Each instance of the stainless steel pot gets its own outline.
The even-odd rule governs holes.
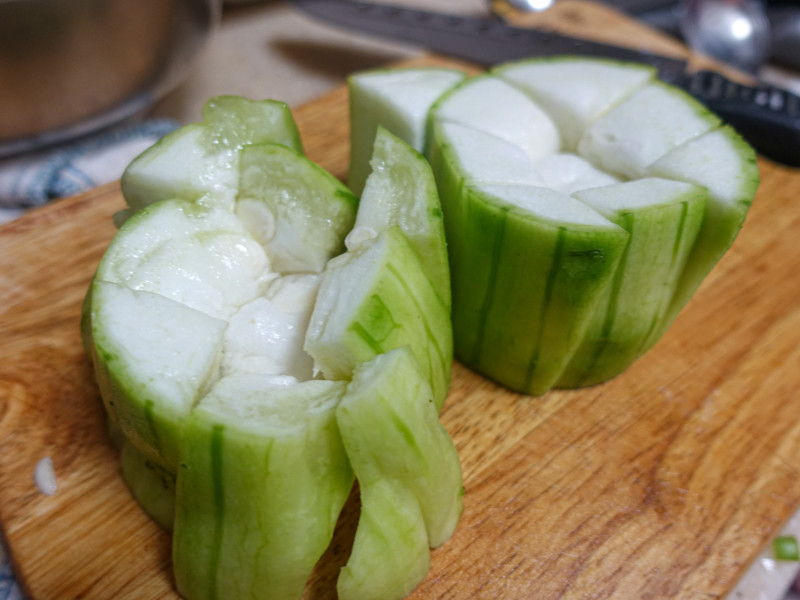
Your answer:
[[[79,136],[119,121],[141,111],[180,82],[218,24],[222,0],[0,0],[0,156],[10,155]]]

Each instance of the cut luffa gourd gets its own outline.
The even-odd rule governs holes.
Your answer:
[[[377,553],[353,571],[361,589],[398,591],[390,579],[377,580],[369,565],[382,563],[410,569],[392,574],[408,593],[429,568],[429,528],[439,544],[451,534],[461,512],[443,505],[460,501],[460,468],[453,444],[438,422],[438,411],[447,393],[452,359],[449,272],[440,204],[430,167],[417,151],[382,129],[377,132],[371,175],[356,222],[357,199],[343,184],[288,146],[272,143],[289,129],[279,104],[220,97],[207,106],[203,123],[189,126],[132,164],[127,181],[148,196],[137,199],[101,262],[83,304],[81,333],[86,352],[91,356],[125,482],[142,509],[163,528],[173,530],[173,567],[178,591],[188,600],[299,598],[315,564],[328,545],[354,479],[335,414],[352,373],[364,361],[400,345],[413,347],[413,377],[397,380],[400,372],[380,378],[389,394],[413,395],[422,412],[405,414],[407,433],[431,440],[430,465],[407,456],[408,465],[433,469],[452,490],[435,502],[442,489],[430,477],[416,485],[371,479],[362,531],[387,530],[406,537],[407,549],[422,541],[417,557],[398,554],[400,538],[363,537]],[[325,314],[336,308],[333,321],[321,318],[328,332],[320,340],[343,345],[348,372],[321,370],[342,381],[322,380],[304,346],[314,308]],[[356,417],[347,428],[356,448],[388,451]],[[373,339],[365,351],[344,334],[350,324],[363,322]],[[398,528],[384,520],[393,512],[417,515]],[[386,315],[404,322],[399,332],[386,332]],[[335,281],[320,291],[322,277]],[[379,315],[383,299],[391,310]]]
[[[620,373],[658,340],[708,272],[736,237],[756,188],[758,179],[753,151],[716,117],[683,91],[657,80],[652,67],[624,62],[565,56],[517,61],[496,66],[488,73],[466,80],[444,93],[419,123],[428,126],[426,152],[435,174],[444,212],[452,274],[455,354],[465,364],[515,390],[538,395],[553,386],[572,387],[599,382]],[[709,188],[706,200],[671,200],[650,188],[654,177]],[[591,211],[600,219],[589,226],[578,216]],[[581,239],[580,249],[560,245],[570,239]],[[704,193],[686,187],[686,198]],[[625,208],[634,196],[639,199],[633,209]]]
[[[357,201],[341,183],[299,154],[281,145],[247,145],[236,163],[242,177],[238,202],[217,204],[171,199],[152,204],[131,217],[118,232],[98,267],[92,294],[85,311],[92,326],[86,342],[94,357],[106,408],[129,440],[144,455],[174,474],[177,461],[177,444],[183,422],[221,365],[223,372],[242,370],[239,358],[264,365],[272,349],[286,356],[298,354],[284,344],[279,349],[269,342],[261,353],[248,351],[250,333],[265,314],[280,316],[280,311],[269,311],[268,290],[279,277],[272,263],[288,271],[320,271],[329,257],[344,249],[343,238],[354,222]],[[303,376],[304,369],[290,370],[302,360],[301,354],[283,364],[284,372]],[[110,295],[108,284],[115,284],[136,293]],[[263,232],[267,221],[287,233]],[[122,303],[129,295],[136,310],[126,308]],[[305,330],[296,335],[299,353]],[[306,300],[313,304],[315,293]]]
[[[452,278],[455,355],[469,366],[515,390],[533,394],[543,393],[555,383],[584,333],[597,303],[610,282],[628,238],[625,231],[582,203],[556,191],[534,185],[488,184],[483,181],[502,181],[507,161],[500,144],[496,144],[497,176],[482,175],[476,182],[465,168],[476,151],[459,137],[448,136],[450,129],[445,126],[435,128],[432,163],[437,177],[449,239]]]

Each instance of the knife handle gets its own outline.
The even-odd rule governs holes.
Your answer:
[[[691,76],[686,89],[731,125],[760,153],[778,162],[791,166],[800,166],[800,96],[779,88],[763,84],[752,87],[733,82],[722,75],[711,71],[698,71]]]

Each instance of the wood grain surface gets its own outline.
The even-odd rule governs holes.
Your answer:
[[[760,550],[800,504],[800,345],[800,202],[800,172],[760,160],[762,184],[740,236],[665,337],[627,372],[607,384],[579,391],[556,391],[537,398],[515,395],[455,364],[452,390],[442,417],[458,446],[465,474],[465,512],[454,538],[433,553],[430,575],[410,598],[429,599],[723,598]],[[114,232],[110,215],[124,206],[117,185],[112,184],[37,210],[0,228],[0,521],[17,574],[30,600],[175,599],[170,562],[170,538],[140,512],[117,474],[117,456],[107,440],[101,403],[78,335],[81,300],[96,265]],[[346,91],[341,89],[295,112],[308,155],[341,178],[345,175],[348,155]],[[307,589],[305,599],[333,599],[335,576],[347,553],[358,509],[355,497],[348,504],[335,537]],[[46,455],[53,458],[59,488],[53,497],[41,494],[33,483],[34,466]]]

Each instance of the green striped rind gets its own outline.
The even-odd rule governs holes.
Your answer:
[[[361,494],[361,512],[351,554],[338,579],[337,586],[340,600],[398,600],[406,596],[426,575],[429,564],[428,546],[437,547],[449,539],[455,529],[463,508],[463,490],[460,464],[456,450],[447,432],[439,422],[431,391],[411,351],[406,346],[379,356],[358,368],[337,411],[337,419],[345,448],[358,481]]]
[[[114,448],[119,452],[121,452],[123,445],[127,444],[127,440],[122,432],[114,422],[114,421],[107,416],[106,421],[106,428],[109,440]]]
[[[432,67],[401,69],[380,69],[353,74],[348,79],[350,118],[350,145],[351,149],[348,184],[355,194],[360,196],[371,169],[370,164],[377,127],[380,125],[419,151],[423,150],[425,142],[425,132],[428,110],[435,100],[448,89],[465,78],[465,73],[452,69]]]
[[[567,183],[568,193],[610,184],[599,180],[582,183],[577,161],[532,161],[502,115],[486,117],[474,104],[457,96],[472,89],[482,103],[494,95],[488,74],[462,83],[445,93],[432,105],[428,123],[426,153],[435,176],[443,209],[451,268],[455,355],[466,364],[512,389],[537,395],[551,386],[583,386],[615,376],[657,341],[737,234],[759,182],[753,151],[703,106],[679,89],[654,79],[654,69],[635,64],[567,56],[514,62],[493,68],[492,74],[526,92],[559,126],[564,150],[578,150],[583,158],[621,179],[659,177],[710,189],[698,233],[699,199],[605,216],[617,224],[615,232],[582,216],[581,211],[553,195],[549,210],[541,198],[527,199],[518,190]],[[584,199],[574,193],[570,203]]]
[[[361,201],[355,226],[346,239],[348,249],[353,250],[365,240],[374,238],[378,233],[392,226],[400,227],[417,253],[428,277],[433,284],[444,305],[449,308],[451,300],[449,267],[441,206],[433,174],[429,165],[419,152],[380,126],[377,131],[371,163],[373,170],[368,179]]]
[[[279,143],[303,152],[299,133],[288,106],[284,103],[272,100],[257,101],[235,96],[221,96],[209,99],[203,108],[203,121],[185,126],[169,134],[135,158],[127,167],[121,178],[123,196],[131,209],[138,210],[150,204],[169,198],[177,198],[195,201],[208,195],[207,201],[225,204],[232,202],[236,184],[236,166],[239,149],[246,144],[259,143]]]
[[[327,379],[349,380],[358,365],[394,348],[409,345],[418,359],[433,390],[437,408],[442,407],[449,388],[452,353],[452,332],[449,312],[425,271],[417,254],[400,228],[394,225],[380,233],[377,238],[363,242],[356,251],[349,252],[330,262],[324,274],[306,336],[305,349],[314,359],[315,366]]]
[[[176,484],[176,511],[173,541],[173,564],[178,591],[188,600],[213,600],[229,598],[240,600],[282,600],[300,597],[315,564],[330,542],[338,516],[352,487],[353,477],[336,425],[335,410],[345,388],[342,382],[310,381],[293,385],[276,384],[268,377],[249,375],[222,379],[200,403],[187,422],[181,446],[181,461]]]
[[[89,343],[99,389],[107,412],[115,425],[143,456],[171,473],[175,472],[178,460],[178,445],[183,424],[215,368],[221,351],[225,322],[214,318],[156,294],[132,290],[115,284],[96,280],[91,287],[92,307],[87,318],[87,326],[91,332]]]
[[[385,479],[361,489],[361,512],[350,558],[340,572],[337,582],[338,600],[400,600],[408,595],[425,578],[430,566],[430,554],[424,520],[417,501],[412,492],[401,483],[390,479]]]
[[[309,272],[321,272],[330,258],[344,251],[343,237],[352,229],[359,201],[347,188],[328,172],[292,149],[276,144],[248,145],[241,150],[239,162],[239,180],[236,212],[247,230],[264,246],[274,270],[282,274]]]
[[[455,354],[468,365],[515,390],[534,395],[544,393],[556,382],[584,334],[597,302],[611,282],[627,237],[618,229],[591,229],[555,224],[526,215],[503,204],[501,198],[470,189],[465,195],[462,230],[471,232],[473,245],[463,256],[453,257],[454,297]],[[485,273],[486,287],[482,287],[476,272]],[[481,247],[489,249],[483,254],[474,250]]]
[[[659,179],[643,179],[577,192],[575,197],[592,207],[628,232],[629,239],[611,285],[599,302],[584,339],[564,372],[557,381],[557,387],[578,387],[598,383],[615,376],[623,371],[650,346],[656,333],[661,331],[675,289],[701,226],[708,194],[705,189],[690,184]]]
[[[457,451],[447,431],[441,424],[431,390],[412,351],[406,346],[389,351],[358,367],[337,410],[337,419],[347,454],[362,491],[375,483],[386,479],[398,482],[413,492],[424,518],[430,547],[437,547],[449,539],[455,529],[463,508],[463,490],[461,469]]]
[[[82,302],[81,308],[80,327],[80,333],[83,350],[90,359],[94,353],[94,345],[92,335],[92,292],[96,279],[95,275],[91,281]],[[114,426],[109,422],[109,433],[116,433]],[[120,432],[120,440],[124,437]],[[113,440],[117,435],[112,435]],[[115,442],[115,447],[119,448]]]
[[[514,390],[530,394],[542,394],[556,382],[586,331],[596,303],[610,284],[628,237],[625,231],[609,222],[605,226],[573,225],[543,219],[467,181],[450,149],[435,138],[432,150],[432,163],[442,199],[451,265],[455,356],[468,366]],[[572,200],[542,189],[564,203]]]
[[[670,306],[669,313],[662,328],[662,334],[695,292],[704,278],[730,247],[742,226],[759,184],[759,175],[755,152],[730,126],[723,126],[676,149],[653,164],[648,170],[651,175],[685,181],[708,188],[709,194],[702,226],[683,272]]]
[[[131,494],[146,514],[160,526],[166,530],[171,531],[173,527],[175,504],[175,474],[169,472],[144,456],[129,441],[123,440],[120,450],[120,473]]]

